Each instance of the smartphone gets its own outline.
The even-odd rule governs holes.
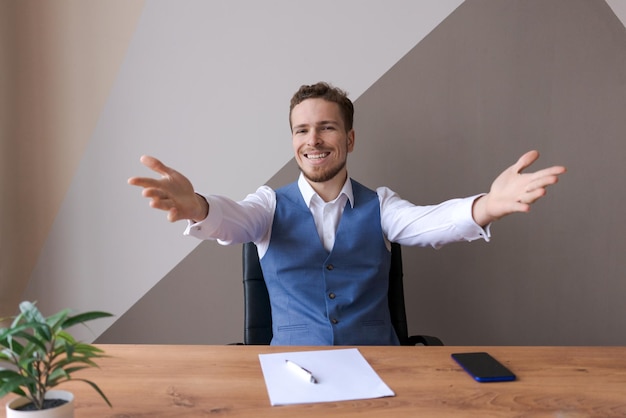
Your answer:
[[[489,382],[513,381],[517,378],[511,371],[486,352],[474,352],[470,353],[455,353],[451,355],[454,360],[469,374],[477,381],[482,383]]]

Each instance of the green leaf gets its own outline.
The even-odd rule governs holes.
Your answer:
[[[71,379],[73,380],[85,382],[91,386],[96,390],[109,406],[110,407],[112,407],[112,405],[108,398],[105,395],[101,390],[95,383],[85,379]]]
[[[23,332],[29,330],[32,332],[32,329],[41,326],[41,324],[34,322],[25,322],[23,323],[19,323],[12,327],[7,329],[3,329],[0,335],[0,341],[2,341],[4,346],[6,341],[7,344],[11,342],[11,338],[17,333]]]
[[[0,373],[0,399],[4,396],[9,393],[15,393],[21,396],[23,396],[24,391],[19,388],[30,383],[30,379],[19,374],[19,373],[8,370],[2,370]]]
[[[77,343],[75,347],[74,346],[74,351],[77,353],[92,353],[98,355],[99,355],[105,352],[101,349],[95,346],[89,344],[83,343]]]
[[[86,366],[69,367],[64,370],[65,374],[66,375],[70,375],[81,370],[91,368],[91,366],[85,365]]]
[[[61,328],[66,329],[74,325],[101,318],[110,317],[114,315],[106,312],[96,311],[87,312],[70,317],[68,317],[63,323]]]
[[[26,393],[21,389],[21,385],[17,385],[13,386],[8,384],[3,383],[0,387],[0,398],[1,398],[10,393],[13,393],[19,396],[28,397]]]
[[[15,327],[24,320],[24,315],[23,313],[19,313],[14,319],[9,329],[11,329]]]
[[[72,358],[66,358],[61,360],[57,363],[55,363],[53,367],[54,369],[59,368],[65,368],[70,365],[83,364],[87,365],[91,367],[97,368],[99,366],[89,358],[82,358],[74,357]]]
[[[76,345],[65,342],[64,347],[67,357],[70,358],[73,356],[75,350],[75,346]]]
[[[12,354],[16,356],[19,356],[21,352],[23,352],[24,348],[23,345],[16,341],[13,341],[7,348],[3,348],[2,351],[3,353]]]
[[[18,377],[22,377],[19,373],[13,370],[7,369],[0,369],[0,381],[4,381]]]
[[[41,322],[45,322],[45,319],[41,313],[35,305],[35,303],[28,301],[24,301],[20,303],[19,308],[22,314],[30,321]]]
[[[13,337],[18,337],[23,339],[27,341],[45,353],[47,350],[47,345],[46,347],[45,342],[35,336],[28,333],[28,332],[21,331],[15,333]],[[25,346],[20,350],[15,352],[19,353],[24,350]],[[14,346],[17,341],[13,341]]]
[[[62,368],[56,368],[49,374],[47,382],[47,387],[51,388],[56,386],[64,381],[69,380],[71,372]]]
[[[31,323],[34,331],[37,335],[40,331],[48,341],[52,338],[49,327],[47,325],[46,320],[39,310],[36,308],[35,304],[31,302],[27,301],[20,303],[20,310],[27,322]],[[38,326],[33,325],[38,323]]]
[[[65,331],[61,330],[60,329],[57,333],[58,340],[59,339],[65,341],[71,344],[76,344],[77,342],[75,338],[69,333]]]
[[[70,313],[70,309],[65,309],[52,315],[46,319],[46,322],[50,328],[56,332],[57,330],[61,328],[66,319]]]

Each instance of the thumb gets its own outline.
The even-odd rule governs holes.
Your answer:
[[[525,169],[535,162],[539,157],[539,152],[535,150],[531,150],[522,155],[514,165],[515,173],[521,173]]]
[[[140,161],[143,165],[156,172],[162,175],[170,175],[173,170],[164,164],[159,160],[151,156],[143,155],[140,159]]]

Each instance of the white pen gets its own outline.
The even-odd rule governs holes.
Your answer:
[[[291,370],[310,382],[316,384],[317,380],[310,371],[287,359],[285,361],[287,365]]]

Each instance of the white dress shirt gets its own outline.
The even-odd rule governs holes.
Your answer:
[[[490,234],[489,225],[483,228],[474,221],[472,215],[473,202],[481,195],[458,199],[452,199],[436,205],[418,206],[401,198],[387,187],[380,187],[376,189],[380,202],[382,231],[387,242],[394,242],[407,246],[430,246],[437,248],[452,242],[471,241],[482,238],[489,242]],[[225,197],[216,195],[203,195],[209,204],[209,214],[203,221],[194,223],[190,220],[184,234],[201,239],[216,240],[223,245],[238,244],[252,241],[257,245],[260,259],[264,255],[269,245],[276,202],[276,196],[274,190],[267,186],[263,186],[240,202]],[[331,250],[334,244],[335,234],[346,203],[354,204],[351,181],[347,180],[337,198],[330,202],[324,202],[300,173],[298,185],[303,197],[313,216],[318,233],[327,251]]]

